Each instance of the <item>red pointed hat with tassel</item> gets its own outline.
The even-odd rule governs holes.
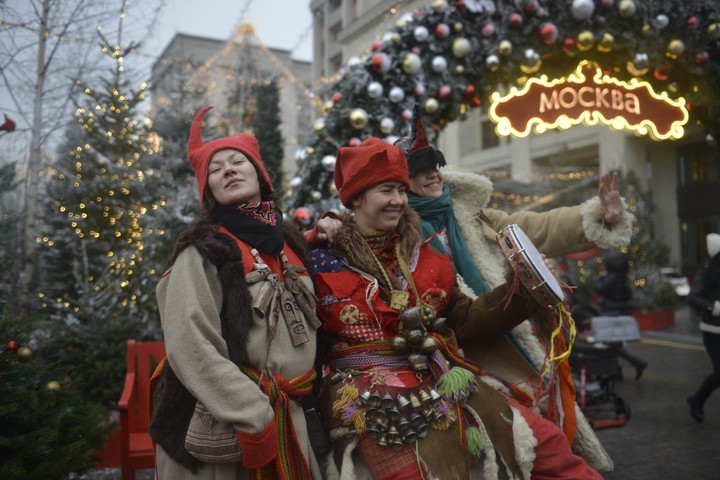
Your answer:
[[[409,174],[411,178],[418,172],[430,169],[438,168],[446,165],[444,155],[433,147],[429,143],[420,113],[419,104],[415,104],[413,111],[413,131],[411,137],[412,144],[407,154]]]
[[[197,181],[201,204],[204,204],[204,197],[207,181],[209,163],[213,155],[221,150],[230,149],[243,153],[254,166],[257,172],[262,192],[273,193],[273,187],[272,182],[265,168],[261,158],[257,141],[253,135],[242,133],[234,136],[216,139],[204,144],[202,140],[202,121],[208,111],[214,107],[208,106],[198,112],[191,126],[188,144],[188,153],[189,161],[195,173]]]

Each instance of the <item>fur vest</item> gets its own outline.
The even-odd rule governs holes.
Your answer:
[[[204,258],[216,267],[223,292],[223,300],[221,312],[221,322],[222,334],[227,344],[230,358],[235,364],[240,365],[246,362],[248,357],[246,348],[247,334],[252,323],[252,302],[246,284],[241,252],[235,240],[227,235],[218,232],[215,225],[207,224],[205,228],[195,229],[190,235],[183,238],[184,244],[195,246]],[[151,419],[149,431],[154,441],[163,448],[172,459],[194,472],[200,467],[201,463],[185,451],[184,442],[188,426],[197,400],[183,385],[166,361],[153,393]],[[284,222],[282,223],[284,238],[290,248],[300,257],[308,271],[312,273],[312,265],[307,256],[307,247],[302,237],[294,226]]]

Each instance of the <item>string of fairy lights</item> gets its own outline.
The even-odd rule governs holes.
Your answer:
[[[145,180],[160,173],[135,167],[142,155],[152,155],[162,151],[162,142],[157,135],[138,135],[139,120],[123,116],[130,110],[129,93],[112,89],[110,101],[78,80],[77,84],[88,98],[93,98],[98,103],[88,108],[77,108],[75,117],[86,133],[91,134],[101,127],[98,122],[107,115],[114,115],[119,121],[117,126],[102,133],[109,151],[114,146],[124,146],[131,154],[108,158],[101,154],[102,147],[85,143],[67,151],[74,164],[69,172],[53,166],[39,173],[49,181],[66,182],[71,190],[81,192],[85,180],[94,176],[106,176],[112,187],[90,199],[85,199],[76,203],[59,199],[54,202],[55,211],[65,218],[69,227],[80,242],[113,238],[118,249],[109,249],[104,255],[106,263],[101,273],[86,277],[93,291],[98,293],[115,284],[119,287],[120,303],[124,308],[137,302],[136,293],[123,291],[130,285],[142,262],[146,236],[154,234],[162,236],[167,232],[143,227],[143,216],[167,205],[164,196],[147,206],[139,204],[132,208],[117,208],[110,201],[115,198],[132,198],[134,193],[143,189]],[[253,52],[270,61],[276,71],[290,82],[314,108],[322,110],[322,106],[308,86],[288,69],[287,65],[259,40],[252,25],[241,24],[219,52],[194,71],[192,80],[209,88],[223,80],[230,80],[236,72],[227,59],[237,58],[241,52]],[[57,295],[52,298],[44,292],[39,292],[38,297],[44,309],[54,304],[77,313],[81,307],[67,295]],[[96,28],[103,39],[102,52],[115,61],[116,74],[124,72],[125,53],[119,45],[112,45],[102,37],[102,26]],[[36,238],[36,242],[48,248],[57,248],[58,242],[50,234]],[[96,222],[88,212],[99,207],[105,227]],[[148,83],[142,83],[135,93],[140,100],[144,99]],[[255,78],[245,78],[250,83],[267,82],[267,72]],[[241,15],[242,19],[253,0],[247,0]],[[157,272],[150,270],[151,276]]]

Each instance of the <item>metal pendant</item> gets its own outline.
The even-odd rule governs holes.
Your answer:
[[[297,346],[305,343],[309,341],[309,338],[306,327],[301,318],[301,316],[297,315],[298,307],[292,294],[286,290],[283,289],[280,297],[281,307],[281,311],[294,346]]]
[[[408,307],[409,303],[409,293],[404,291],[398,290],[391,290],[390,295],[390,308],[391,308],[397,311],[402,311]]]

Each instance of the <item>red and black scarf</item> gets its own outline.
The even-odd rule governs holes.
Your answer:
[[[216,212],[217,220],[235,236],[253,247],[264,251],[275,257],[282,251],[284,240],[281,225],[282,220],[276,212],[274,202],[270,201],[242,203],[232,205],[218,205]]]

